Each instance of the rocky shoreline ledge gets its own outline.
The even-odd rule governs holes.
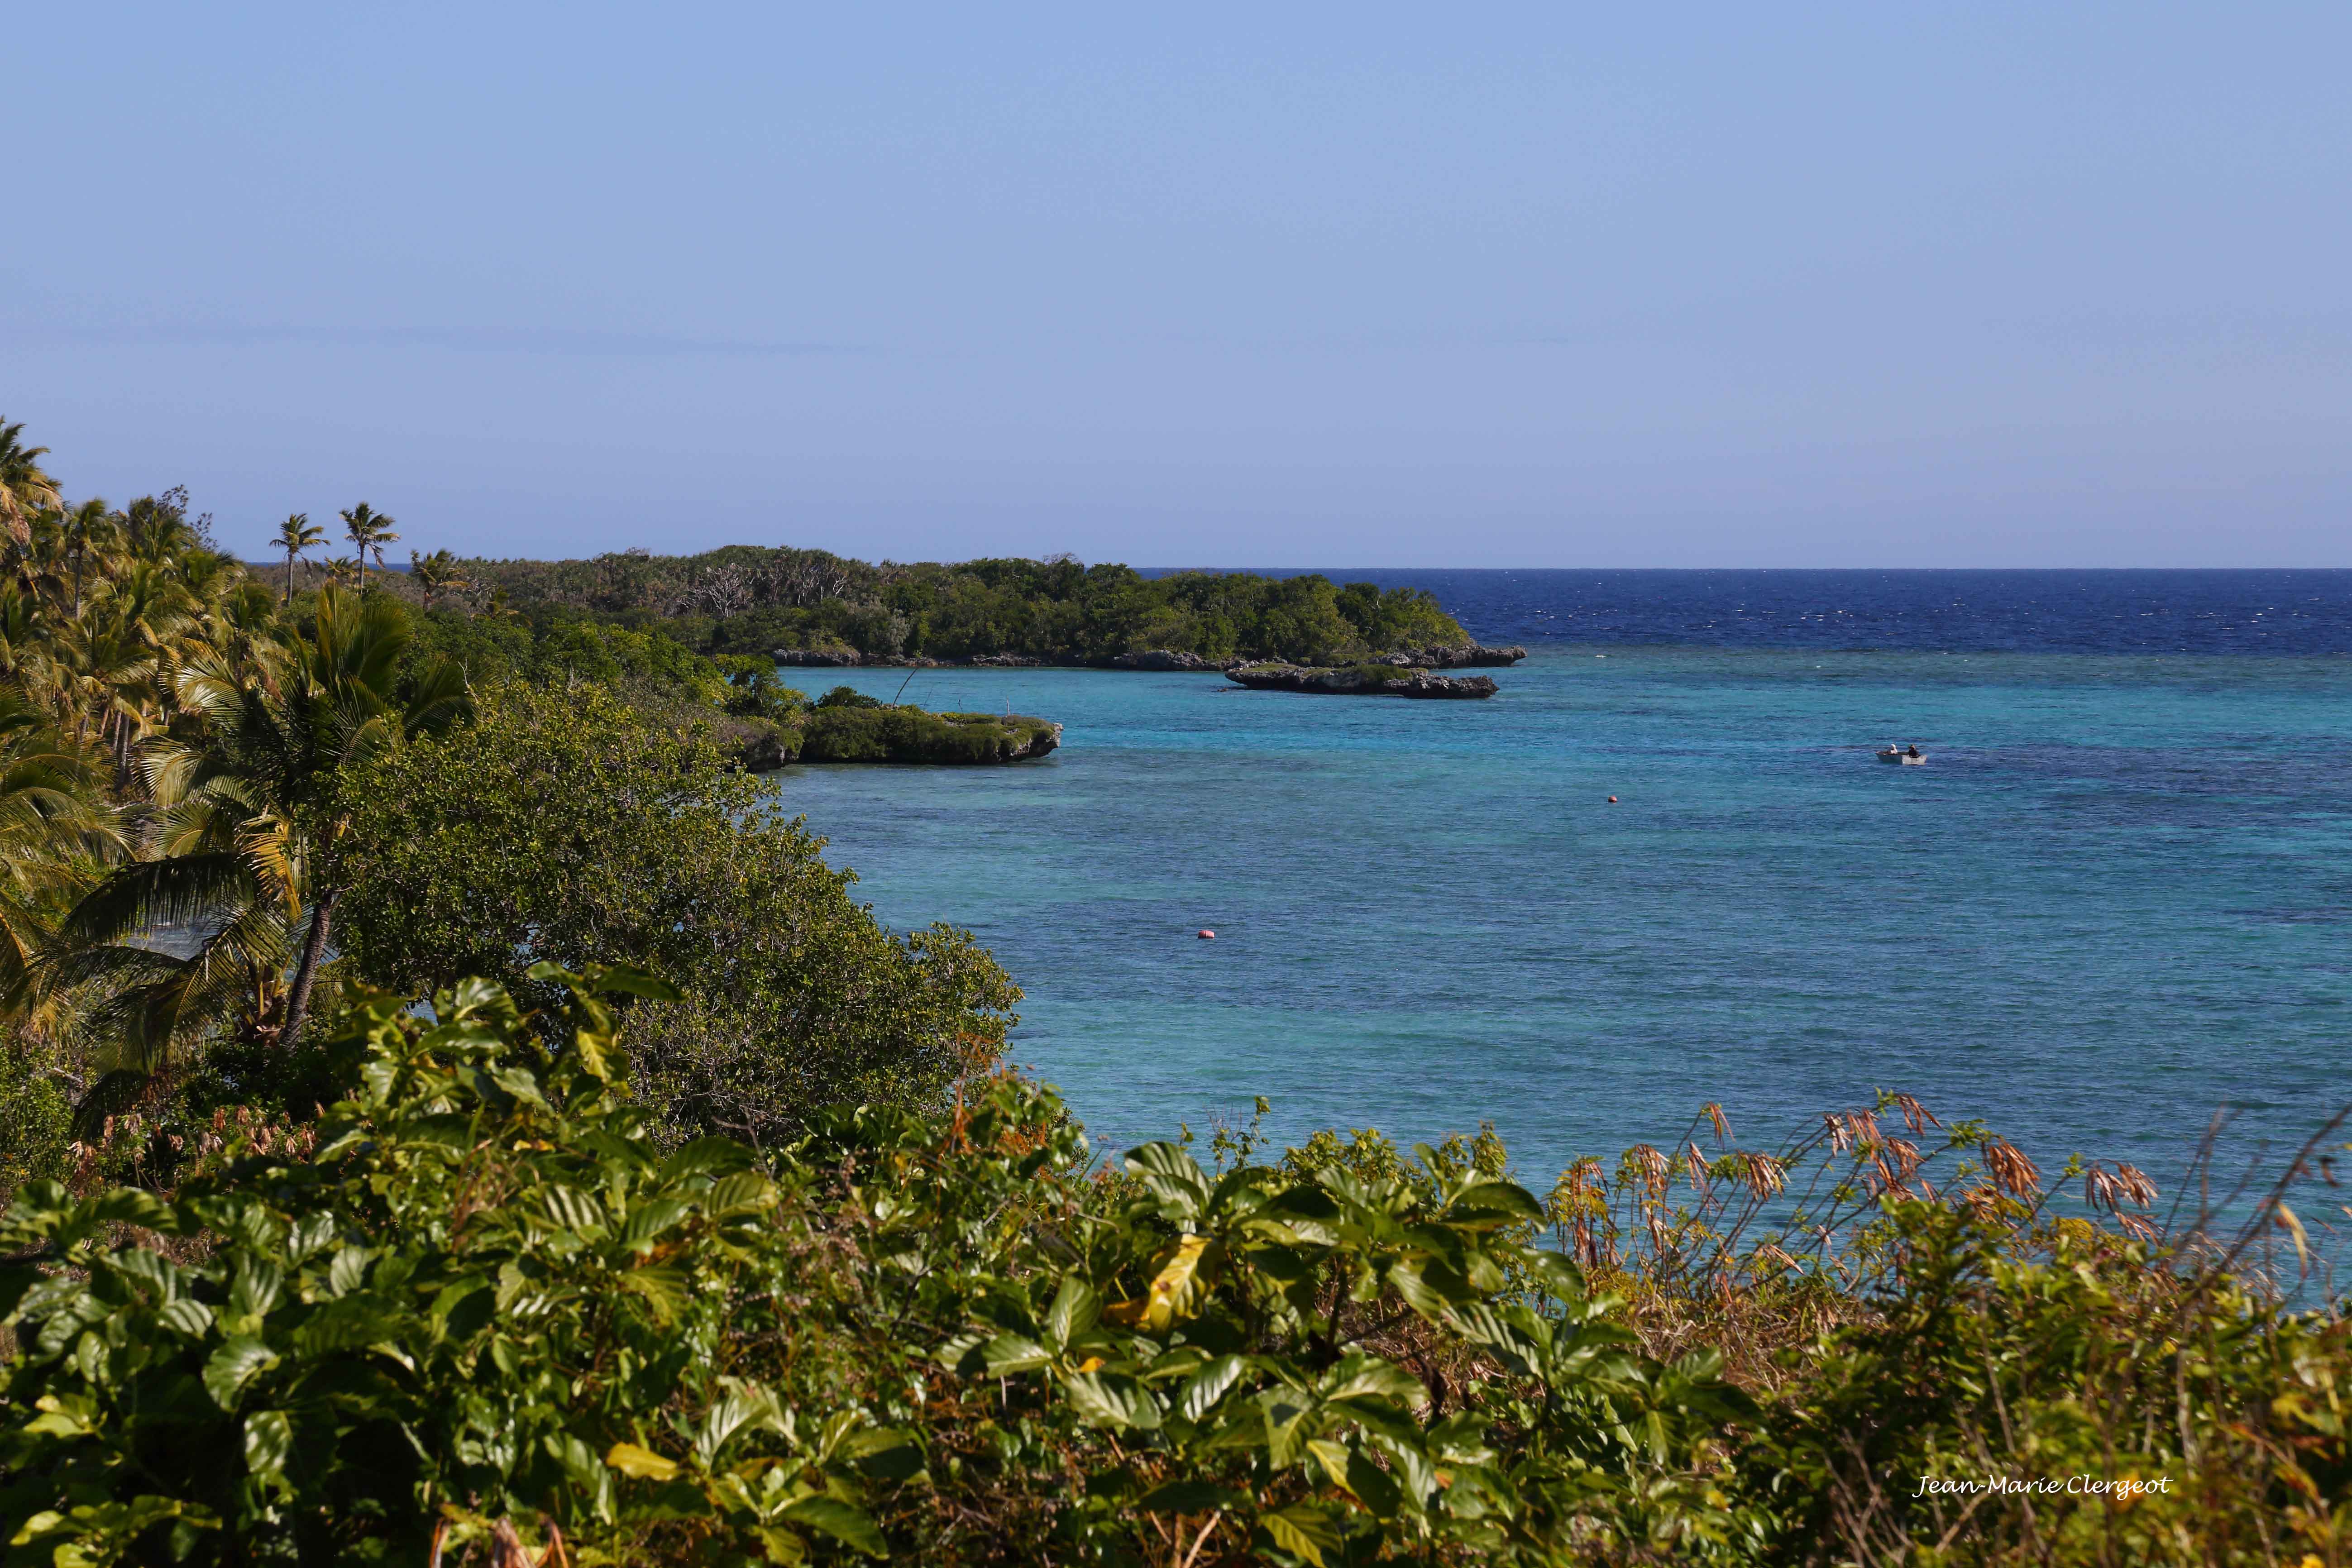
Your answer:
[[[1309,694],[1451,700],[1479,700],[1495,697],[1499,688],[1490,676],[1452,677],[1434,675],[1428,670],[1381,663],[1333,668],[1299,666],[1269,661],[1225,670],[1227,679],[1249,689],[1289,691]]]
[[[771,655],[779,666],[823,668],[1101,668],[1159,672],[1223,673],[1262,662],[1240,658],[1213,658],[1187,651],[1151,649],[1087,661],[1066,661],[1019,655],[983,655],[966,659],[946,659],[925,657],[869,657],[847,647],[813,649],[773,648]],[[1524,646],[1488,646],[1473,643],[1455,646],[1401,649],[1369,658],[1364,664],[1414,669],[1507,667],[1528,657]]]

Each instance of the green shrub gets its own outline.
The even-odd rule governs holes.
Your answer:
[[[74,1104],[45,1062],[19,1042],[12,1048],[0,1051],[0,1204],[28,1182],[60,1179],[68,1168]]]
[[[696,727],[677,732],[597,687],[568,691],[520,687],[484,695],[476,724],[383,757],[351,784],[352,880],[337,930],[352,969],[373,984],[424,992],[483,973],[532,994],[525,973],[541,960],[575,967],[604,952],[692,978],[680,1003],[646,1005],[635,1023],[658,1103],[675,1136],[721,1130],[764,1143],[786,1134],[809,1108],[840,1099],[922,1103],[1001,1045],[1019,991],[967,934],[943,926],[908,937],[891,934],[849,896],[852,877],[824,865],[821,841],[782,815],[761,782],[735,770],[713,736]]]

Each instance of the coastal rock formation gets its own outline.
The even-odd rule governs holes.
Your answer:
[[[1240,661],[1211,659],[1192,652],[1163,649],[1151,649],[1118,655],[1108,660],[1108,668],[1119,669],[1167,672],[1218,672]]]
[[[1377,664],[1334,668],[1306,667],[1278,663],[1260,663],[1226,670],[1226,679],[1247,688],[1332,695],[1385,696],[1426,699],[1482,699],[1494,697],[1499,688],[1490,677],[1443,677],[1423,669]]]
[[[1373,662],[1405,668],[1434,668],[1507,667],[1528,657],[1524,646],[1485,646],[1474,642],[1463,645],[1407,649],[1378,657]]]

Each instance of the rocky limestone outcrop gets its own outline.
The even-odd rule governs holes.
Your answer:
[[[1118,669],[1166,672],[1218,672],[1232,667],[1240,661],[1211,659],[1192,652],[1163,649],[1152,649],[1116,656],[1108,661],[1108,668]]]
[[[845,647],[813,649],[773,649],[772,656],[779,665],[829,668],[865,667],[911,668],[1061,668],[1056,660],[1015,654],[992,654],[945,659],[924,656],[866,656]],[[1429,669],[1481,667],[1507,667],[1527,657],[1524,646],[1493,647],[1475,644],[1406,649],[1371,657],[1365,662],[1402,668]],[[1150,648],[1092,661],[1097,668],[1150,672],[1218,673],[1243,667],[1254,661],[1236,658],[1214,658],[1187,651]]]
[[[1004,760],[1013,761],[1039,758],[1059,748],[1063,732],[1063,724],[1054,721],[1048,721],[1041,727],[1029,731],[1026,744],[1016,744],[1008,752]]]
[[[1473,643],[1451,647],[1434,647],[1403,650],[1378,657],[1373,662],[1402,668],[1436,668],[1507,667],[1528,657],[1524,646],[1487,646]]]
[[[1228,679],[1247,688],[1328,695],[1378,696],[1425,699],[1484,699],[1495,696],[1498,686],[1490,677],[1448,677],[1434,675],[1426,669],[1372,665],[1333,668],[1307,667],[1278,663],[1259,663],[1226,670]]]

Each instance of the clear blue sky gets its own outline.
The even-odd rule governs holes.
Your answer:
[[[14,190],[0,264],[0,412],[51,447],[69,492],[115,498],[184,481],[241,548],[291,510],[321,517],[362,498],[396,515],[406,543],[505,555],[787,542],[899,559],[1057,552],[1150,563],[1652,565],[2348,564],[2352,551],[2352,5],[1213,5],[1027,7],[82,4],[13,8],[0,116]]]

